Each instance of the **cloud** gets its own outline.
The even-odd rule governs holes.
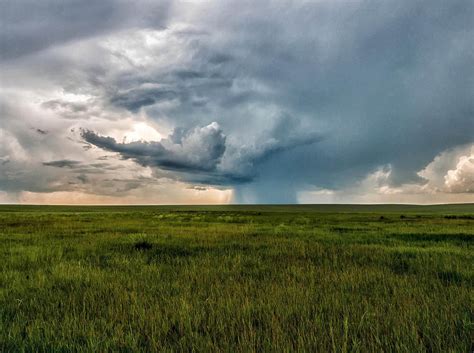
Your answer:
[[[206,191],[209,189],[207,188],[202,186],[196,185],[192,185],[194,186],[189,186],[188,189],[199,191]]]
[[[393,169],[391,165],[380,166],[368,174],[357,183],[348,187],[336,190],[317,188],[299,194],[299,201],[306,203],[320,202],[325,203],[433,203],[447,202],[451,203],[462,202],[472,202],[472,194],[474,190],[474,145],[464,145],[445,151],[438,155],[426,166],[417,173],[424,180],[419,183],[407,183],[396,186],[393,181]]]
[[[469,148],[474,142],[474,104],[471,96],[474,91],[472,41],[474,34],[474,2],[467,0],[424,0],[283,2],[262,1],[190,2],[50,0],[42,1],[0,2],[4,30],[0,34],[1,105],[0,158],[7,163],[0,167],[0,188],[6,192],[70,190],[95,193],[127,195],[127,183],[145,188],[156,183],[178,182],[232,189],[236,202],[295,202],[304,190],[329,190],[332,197],[344,198],[344,192],[357,187],[368,195],[363,200],[403,197],[410,189],[416,194],[411,200],[427,200],[429,194],[447,200],[471,198]],[[81,165],[60,168],[41,164],[62,161],[81,161]],[[106,158],[110,166],[92,167],[99,158]],[[209,127],[213,120],[219,128]]]
[[[94,111],[92,111],[95,102],[71,102],[60,99],[53,99],[42,103],[41,106],[47,110],[53,111],[57,113],[62,117],[70,119],[78,119],[83,118],[88,119],[92,115],[94,115]]]
[[[43,162],[44,167],[45,166],[48,166],[60,168],[73,168],[79,165],[81,163],[78,161],[73,160],[69,160],[65,159],[67,160],[59,160],[47,162]]]
[[[186,131],[175,132],[166,139],[158,142],[143,142],[117,143],[114,138],[100,136],[93,132],[88,130],[82,131],[82,136],[85,141],[105,150],[119,153],[125,159],[132,159],[141,165],[146,166],[159,167],[164,169],[188,172],[198,171],[201,172],[211,172],[215,170],[225,150],[225,143],[226,137],[217,123],[213,122],[207,126]]]
[[[455,169],[449,170],[445,176],[445,185],[447,189],[451,192],[458,193],[474,193],[474,146],[469,155],[465,155],[460,157]]]
[[[168,1],[160,1],[159,4],[148,1],[142,1],[140,6],[134,6],[133,1],[123,1],[103,0],[99,2],[91,0],[76,0],[12,1],[1,0],[0,5],[2,16],[2,30],[0,34],[0,41],[2,48],[0,59],[9,60],[34,53],[49,47],[70,41],[94,36],[130,26],[147,25],[163,26],[166,22],[169,6]],[[130,11],[134,12],[135,16],[129,16]]]
[[[110,99],[111,103],[118,106],[123,107],[133,112],[137,112],[141,107],[152,105],[160,101],[169,100],[173,100],[176,96],[176,92],[167,89],[159,88],[136,88],[123,93],[119,93]]]
[[[311,133],[293,136],[289,126],[284,135],[275,131],[281,127],[279,123],[271,132],[271,137],[260,140],[259,144],[245,145],[227,145],[225,136],[218,123],[214,122],[204,127],[198,127],[191,129],[175,129],[172,134],[158,142],[139,141],[128,143],[118,143],[114,138],[101,136],[89,130],[84,130],[81,135],[86,142],[107,151],[119,153],[123,159],[131,159],[143,166],[185,173],[185,175],[176,175],[178,179],[186,180],[191,182],[214,185],[232,185],[251,182],[256,176],[255,169],[258,165],[273,156],[300,146],[312,144],[322,139],[319,134]],[[282,119],[283,124],[289,121]]]
[[[38,134],[43,135],[47,135],[48,133],[48,131],[40,129],[41,128],[36,128],[35,130]]]

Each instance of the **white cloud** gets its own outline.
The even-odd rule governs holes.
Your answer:
[[[357,184],[339,190],[317,189],[311,189],[299,193],[299,201],[303,203],[415,203],[472,202],[472,194],[474,190],[474,145],[465,145],[442,152],[438,155],[424,168],[417,173],[424,179],[418,183],[408,183],[400,185],[392,185],[392,169],[390,165],[382,166],[370,173]]]
[[[471,149],[470,154],[466,155],[460,157],[455,169],[449,170],[445,176],[445,185],[447,189],[451,192],[458,193],[474,193],[474,145]]]

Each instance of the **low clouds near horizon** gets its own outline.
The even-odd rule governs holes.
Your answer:
[[[232,1],[226,2],[45,0],[40,2],[0,0],[0,198],[0,202],[64,203],[194,203],[393,202],[426,203],[449,202],[474,202],[474,2],[467,0],[435,1],[318,1],[314,2]]]

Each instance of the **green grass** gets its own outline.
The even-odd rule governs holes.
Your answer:
[[[0,206],[0,352],[125,352],[176,351],[247,352],[260,351],[295,352],[472,352],[474,281],[474,205],[428,206],[328,206],[77,207]]]

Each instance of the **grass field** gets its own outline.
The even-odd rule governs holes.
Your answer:
[[[472,352],[474,325],[474,205],[428,206],[319,206],[70,207],[0,206],[0,352],[147,352],[160,351],[261,352]]]

